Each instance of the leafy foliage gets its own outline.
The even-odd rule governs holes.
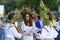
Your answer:
[[[43,0],[44,3],[52,10],[57,10],[58,8],[58,4],[57,0]]]
[[[30,6],[35,8],[37,12],[38,9],[37,9],[39,5],[40,1],[41,0],[0,0],[0,5],[5,5],[5,12],[7,13],[12,10],[15,10],[16,8],[19,9],[23,7],[24,6],[25,7]]]
[[[44,24],[47,24],[48,25],[50,21],[49,18],[50,17],[46,14],[51,11],[50,10],[45,4],[44,4],[42,0],[40,2],[40,15],[44,20]]]

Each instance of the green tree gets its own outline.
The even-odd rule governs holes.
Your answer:
[[[0,5],[5,5],[6,14],[7,13],[10,11],[15,9],[16,8],[20,9],[21,8],[24,6],[27,7],[25,6],[30,6],[35,8],[37,12],[37,10],[40,11],[36,8],[38,8],[40,1],[41,0],[0,0]]]
[[[46,5],[47,6],[52,10],[57,10],[58,8],[57,0],[43,0],[43,1]]]

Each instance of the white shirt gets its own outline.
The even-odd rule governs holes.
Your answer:
[[[6,26],[5,33],[5,37],[10,37],[15,38],[13,37],[20,38],[23,36],[21,35],[23,34],[19,33],[18,32],[14,26],[13,23],[11,27],[9,23],[7,24],[6,24],[5,28]],[[10,27],[9,28],[9,26],[10,26]]]
[[[56,22],[56,28],[59,32],[60,28],[59,22]]]
[[[33,26],[31,27],[26,26],[23,20],[21,27],[23,35],[23,40],[33,40],[33,31],[32,33]],[[25,31],[25,32],[24,33],[24,31]],[[27,34],[29,35],[26,35]]]
[[[29,27],[24,24],[24,21],[23,21],[21,26],[22,32],[25,31],[27,32],[25,33],[29,33],[34,34],[30,31],[34,28],[33,27]]]
[[[57,31],[53,27],[46,26],[46,25],[44,26],[45,28],[42,29],[42,34],[41,34],[42,35],[41,38],[49,38],[50,39],[50,38],[56,38],[58,34]],[[45,29],[45,28],[47,28]],[[46,30],[46,29],[48,29]],[[48,30],[48,31],[47,31]]]

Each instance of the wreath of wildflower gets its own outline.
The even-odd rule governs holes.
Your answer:
[[[20,10],[20,14],[23,16],[25,16],[25,14],[29,14],[32,15],[31,11],[32,13],[32,10],[30,8],[26,7],[21,9]]]
[[[31,11],[30,8],[27,7],[25,8],[20,9],[20,13],[29,12]]]

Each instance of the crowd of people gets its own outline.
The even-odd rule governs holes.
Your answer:
[[[24,12],[22,19],[23,17],[23,21],[21,23],[21,27],[22,33],[19,33],[18,28],[17,21],[12,21],[13,17],[15,14],[14,13],[10,13],[7,18],[7,22],[4,21],[4,17],[0,17],[0,40],[17,40],[14,38],[17,38],[23,40],[60,40],[60,17],[57,18],[57,20],[54,19],[53,14],[48,14],[48,17],[50,21],[49,24],[47,20],[46,22],[43,18],[40,18],[42,17],[37,14],[33,16],[32,15],[31,13],[27,11],[28,12]],[[25,9],[25,11],[26,11],[26,10]]]

